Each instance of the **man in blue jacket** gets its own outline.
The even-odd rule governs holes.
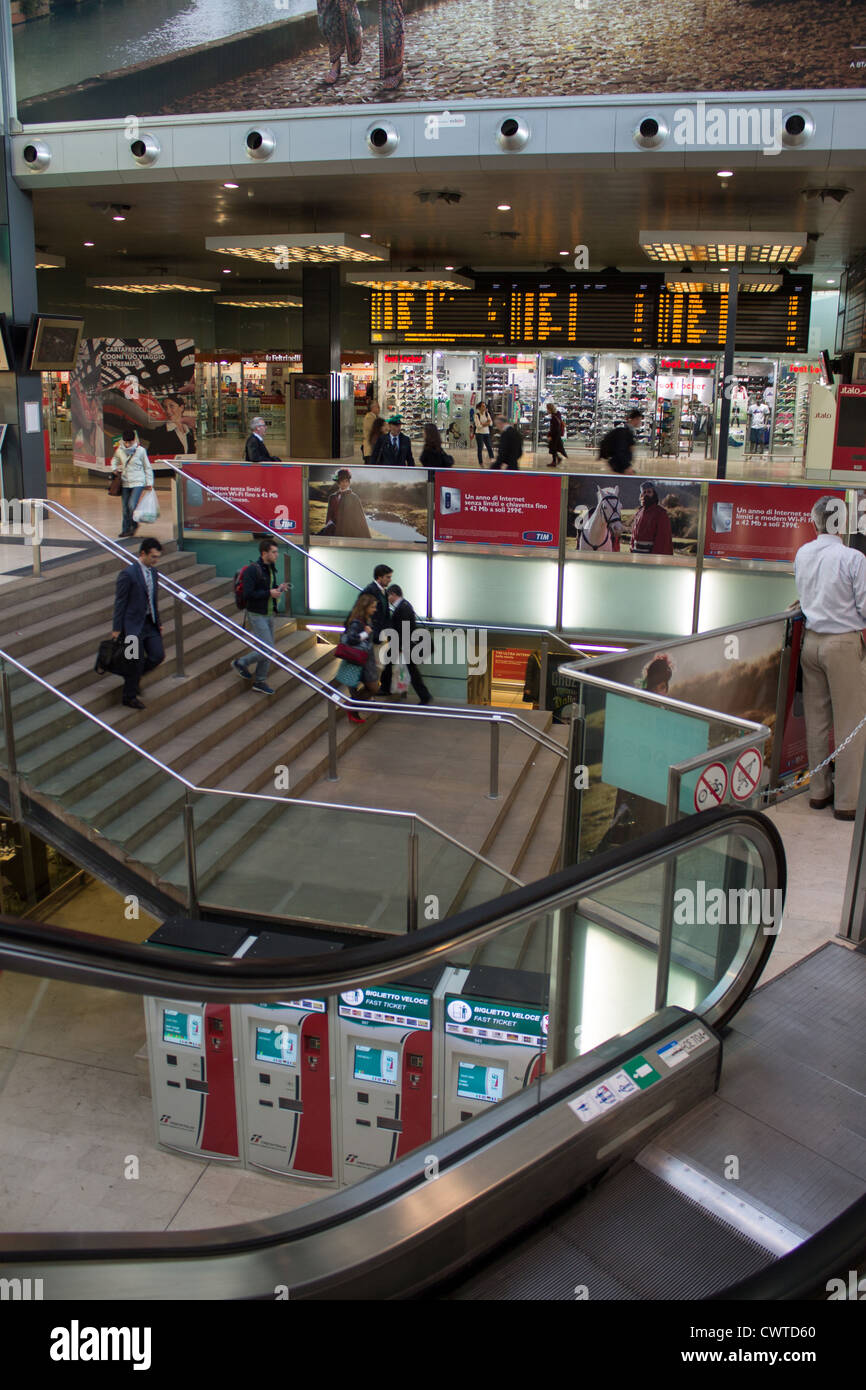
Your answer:
[[[138,558],[118,574],[112,623],[112,638],[124,637],[124,654],[127,664],[127,673],[124,679],[122,702],[125,706],[139,710],[146,708],[139,696],[140,678],[165,660],[158,606],[158,587],[156,567],[162,553],[161,543],[156,538],[142,538]]]

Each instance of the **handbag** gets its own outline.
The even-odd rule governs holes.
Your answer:
[[[359,647],[351,646],[341,641],[337,646],[334,654],[338,658],[360,666],[365,666],[369,657],[369,651]]]
[[[118,473],[114,473],[111,478],[108,487],[108,494],[113,497],[121,496],[122,492],[122,476]]]

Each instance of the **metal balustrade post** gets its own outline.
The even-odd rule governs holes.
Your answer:
[[[412,816],[408,838],[407,908],[407,934],[418,930],[419,911],[420,869],[420,844],[415,816]]]
[[[173,600],[175,653],[175,678],[181,678],[185,677],[184,663],[185,659],[183,625],[183,606],[179,596],[175,595]]]
[[[175,516],[175,538],[178,550],[183,550],[183,534],[185,525],[183,492],[184,484],[184,477],[179,473],[175,473],[173,478],[174,484]]]
[[[660,907],[658,953],[655,1003],[656,1010],[664,1008],[667,1001],[672,944],[673,913],[677,860],[676,855],[669,855],[664,863],[662,897]],[[666,811],[666,825],[672,824],[677,820],[680,795],[681,774],[674,766],[669,769]]]
[[[338,708],[334,700],[329,700],[327,721],[328,725],[328,768],[327,781],[338,781],[337,721]]]
[[[542,640],[540,653],[539,692],[538,709],[547,710],[547,691],[550,644],[546,637]]]
[[[494,718],[490,724],[490,784],[489,799],[499,799],[499,765],[500,743],[500,724],[498,718]]]
[[[198,887],[195,836],[194,809],[189,788],[185,789],[183,814],[184,826],[184,837],[187,872],[187,905],[190,916],[197,917],[199,912]]]
[[[20,825],[22,821],[22,811],[15,745],[11,691],[8,671],[4,662],[0,660],[0,699],[2,703],[5,737],[7,770],[9,791],[9,801],[12,818]]]

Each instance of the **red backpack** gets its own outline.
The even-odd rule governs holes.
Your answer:
[[[236,606],[239,610],[245,610],[247,605],[246,599],[244,595],[244,577],[247,571],[256,562],[251,562],[244,566],[235,574],[234,581],[234,594]]]

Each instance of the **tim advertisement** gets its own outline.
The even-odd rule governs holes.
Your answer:
[[[530,547],[542,549],[556,548],[559,543],[561,482],[559,478],[509,472],[448,470],[434,474],[435,504],[435,541],[440,542],[482,543]]]
[[[820,495],[830,495],[845,500],[845,491],[807,487],[782,487],[771,484],[714,483],[709,484],[705,556],[709,558],[768,560],[792,563],[799,547],[815,539],[815,531],[810,519],[811,508]]]
[[[186,469],[197,481],[184,480],[184,521],[186,529],[251,532],[252,518],[293,539],[303,537],[303,467],[296,465],[251,465],[235,463],[190,463]]]

